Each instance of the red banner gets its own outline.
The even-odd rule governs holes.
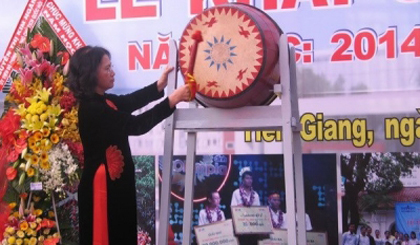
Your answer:
[[[47,21],[50,25],[57,36],[66,48],[68,52],[72,55],[78,48],[85,46],[85,44],[81,37],[78,34],[53,0],[47,0],[47,2],[43,10],[42,9],[42,14]]]
[[[14,51],[16,46],[17,45],[25,42],[28,29],[32,30],[37,22],[37,21],[40,16],[44,17],[65,47],[70,54],[72,54],[79,48],[85,46],[84,42],[58,7],[53,0],[29,0],[25,8],[21,18],[7,47],[4,55],[0,63],[0,92],[10,76],[13,69],[13,64],[16,59],[16,55]]]

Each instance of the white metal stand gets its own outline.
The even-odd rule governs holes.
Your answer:
[[[195,170],[196,135],[198,131],[236,131],[274,129],[283,131],[283,146],[286,192],[286,203],[288,226],[288,244],[306,244],[306,237],[304,196],[299,116],[297,92],[295,53],[294,48],[288,46],[286,35],[281,35],[280,40],[280,53],[279,60],[280,64],[281,84],[274,85],[274,92],[281,98],[282,106],[252,106],[234,109],[204,108],[198,108],[195,102],[190,102],[190,108],[184,109],[177,109],[174,114],[165,121],[165,135],[161,194],[160,203],[159,230],[158,228],[157,244],[167,244],[170,207],[171,180],[174,134],[174,130],[184,130],[188,132],[187,141],[187,153],[185,175],[184,211],[183,224],[183,245],[191,245],[191,235],[193,215],[193,201]],[[170,66],[177,67],[177,46],[175,41],[171,39],[169,63]],[[177,72],[170,72],[168,83],[168,94],[172,93],[176,86],[177,78]],[[300,225],[297,230],[296,219]]]

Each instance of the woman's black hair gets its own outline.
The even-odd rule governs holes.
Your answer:
[[[69,75],[66,82],[68,86],[73,93],[75,97],[79,100],[87,98],[92,97],[95,92],[95,88],[97,84],[97,71],[103,57],[106,55],[110,58],[110,52],[104,48],[100,47],[85,46],[77,50],[73,55],[70,60]]]

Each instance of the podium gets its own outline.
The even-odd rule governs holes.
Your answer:
[[[257,130],[282,130],[283,136],[284,169],[286,192],[286,202],[288,226],[288,244],[306,244],[306,230],[304,224],[297,227],[296,223],[305,224],[304,189],[303,183],[302,156],[300,137],[299,113],[297,93],[295,49],[288,46],[286,34],[280,36],[279,49],[279,58],[281,83],[274,85],[274,92],[281,101],[281,105],[265,106],[249,106],[232,109],[208,108],[199,108],[196,102],[189,102],[189,108],[176,110],[165,122],[164,152],[163,159],[162,184],[160,196],[158,235],[156,244],[167,244],[170,208],[171,182],[174,135],[175,130],[187,130],[187,150],[185,176],[184,210],[183,225],[183,245],[191,245],[191,237],[193,214],[193,203],[196,143],[197,131],[234,131]],[[172,39],[170,43],[169,66],[177,67],[177,43]],[[177,80],[176,69],[168,75],[168,95],[175,91]]]

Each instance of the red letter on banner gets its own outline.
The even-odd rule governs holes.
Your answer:
[[[282,9],[297,9],[298,7],[297,1],[298,2],[302,1],[300,0],[284,0],[282,5],[281,8]],[[327,0],[312,0],[312,3],[313,7],[328,7],[328,3]]]
[[[138,61],[144,70],[149,70],[151,66],[151,43],[143,43],[143,47],[139,47],[141,46],[136,42],[130,42],[128,45],[129,70],[132,71],[136,70],[136,65]]]
[[[266,10],[276,10],[277,8],[277,0],[264,0],[263,9]]]
[[[86,21],[101,20],[108,20],[112,19],[112,20],[116,19],[116,12],[115,7],[105,8],[98,8],[97,0],[86,0]]]
[[[133,0],[121,0],[121,17],[122,19],[131,18],[152,17],[157,17],[157,8],[155,5],[139,6],[135,7],[133,4]]]
[[[169,44],[167,43],[161,43],[159,46],[153,66],[153,69],[159,69],[161,66],[166,65],[169,63]]]
[[[190,14],[193,15],[201,13],[204,9],[203,2],[203,0],[190,0]],[[213,0],[214,7],[215,6],[222,4],[228,3],[228,0]],[[237,0],[235,1],[241,3],[250,4],[251,0]],[[207,1],[208,3],[208,0]]]
[[[334,0],[334,4],[335,6],[344,5],[348,5],[352,4],[350,2],[350,0]]]

